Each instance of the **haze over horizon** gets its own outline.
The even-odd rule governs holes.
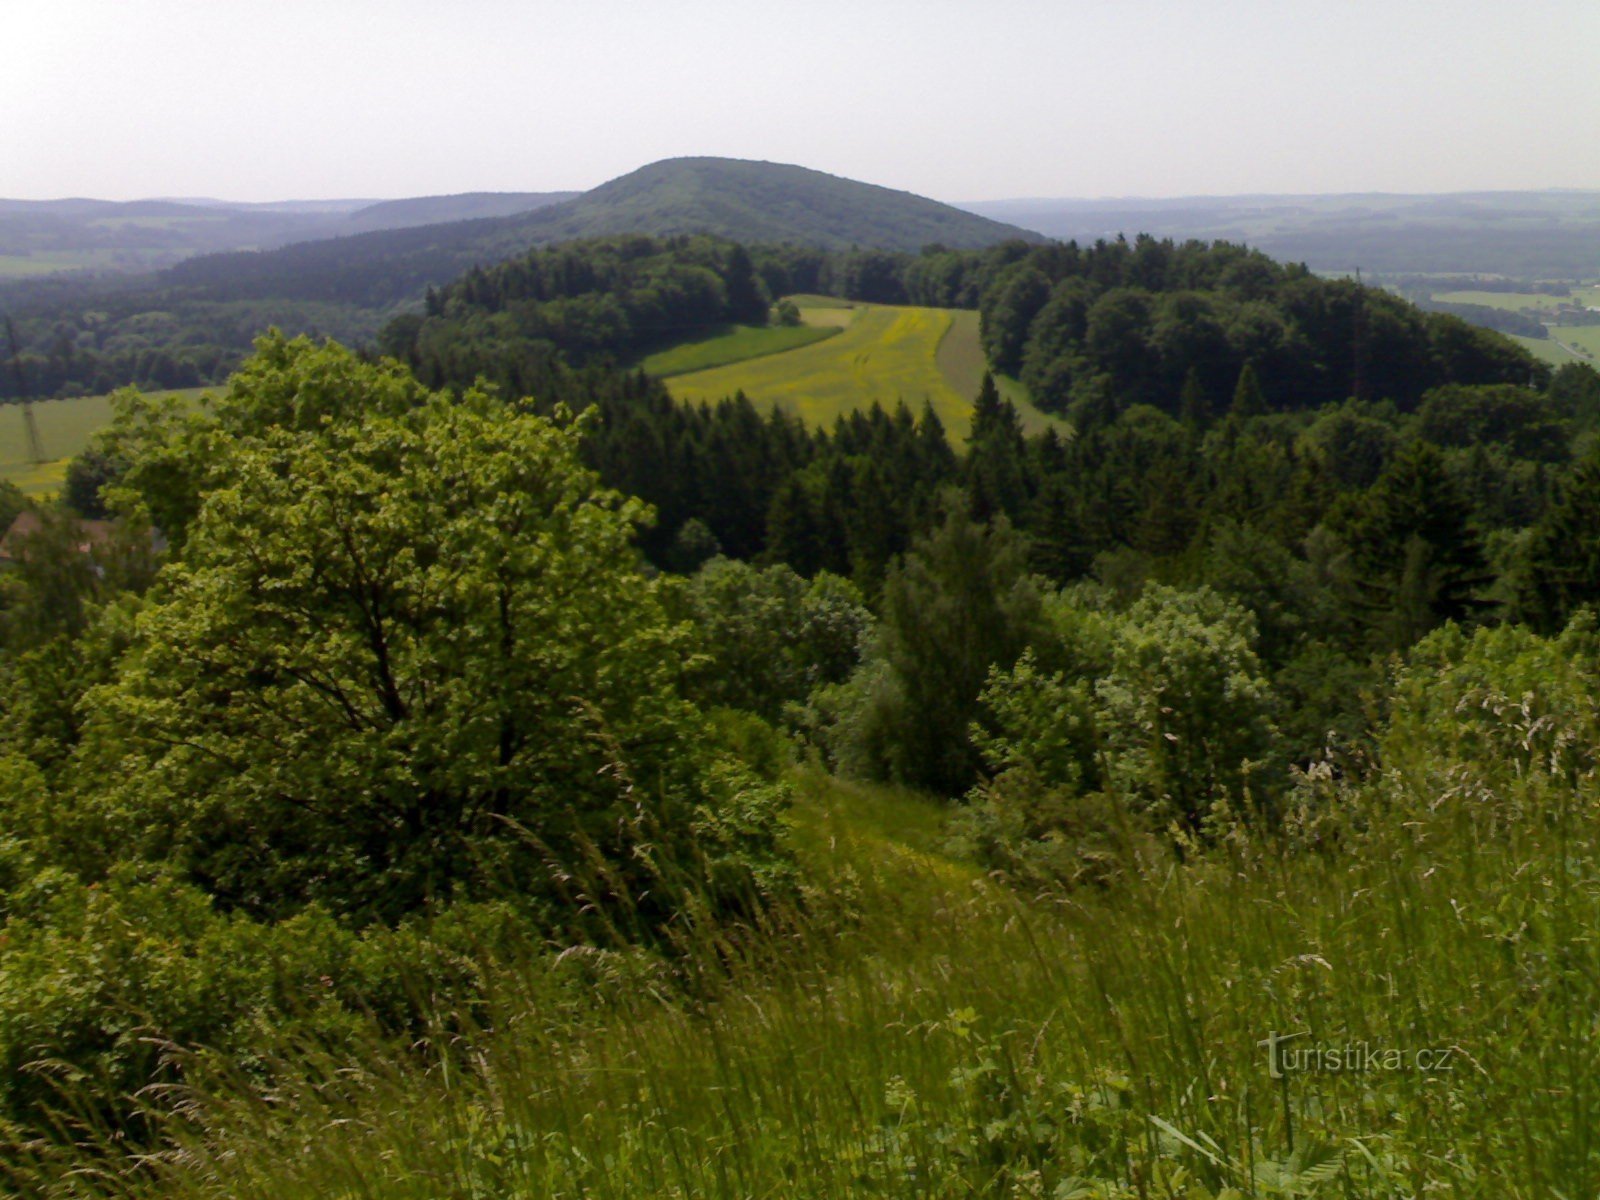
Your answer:
[[[8,119],[0,196],[17,199],[195,197],[254,202],[502,191],[584,190],[660,158],[708,155],[787,162],[948,201],[1600,188],[1600,146],[1583,136],[1585,118],[1600,109],[1593,49],[1600,41],[1600,8],[1587,0],[1550,0],[1521,7],[1473,0],[1446,7],[1425,3],[1134,0],[1126,5],[997,0],[980,15],[956,0],[883,0],[868,7],[832,0],[755,10],[728,0],[691,0],[669,7],[596,0],[583,6],[468,0],[446,7],[409,0],[282,0],[267,23],[255,8],[188,0],[26,0],[6,23],[10,52],[0,94]]]

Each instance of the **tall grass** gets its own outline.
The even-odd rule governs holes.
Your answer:
[[[81,1174],[63,1185],[78,1194],[296,1200],[301,1197],[741,1197],[1594,1196],[1600,1183],[1597,1141],[1600,888],[1592,788],[1494,770],[1457,773],[1443,793],[1419,796],[1394,779],[1354,792],[1329,784],[1299,835],[1240,836],[1187,863],[1153,856],[1108,892],[1022,898],[939,854],[941,810],[909,795],[807,778],[795,836],[818,881],[805,918],[775,919],[759,938],[707,933],[675,969],[592,951],[593,1001],[574,1008],[537,967],[502,973],[485,1020],[455,1031],[447,1047],[395,1049],[376,1040],[360,1063],[301,1048],[269,1090],[220,1075],[200,1079],[170,1126],[172,1148],[124,1172]],[[1379,1054],[1379,1069],[1271,1072],[1263,1040],[1276,1030],[1330,1057],[1348,1046]],[[1438,1069],[1418,1069],[1417,1051],[1450,1052]]]

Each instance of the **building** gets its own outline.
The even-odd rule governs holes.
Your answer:
[[[17,516],[0,540],[0,566],[14,565],[25,557],[28,540],[44,530],[46,523],[37,511],[25,510]],[[96,549],[109,541],[112,537],[113,525],[110,521],[67,518],[76,532],[78,553],[91,556]]]

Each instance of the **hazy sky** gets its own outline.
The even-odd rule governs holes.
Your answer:
[[[0,197],[203,195],[242,200],[584,189],[661,157],[708,154],[791,162],[944,199],[1372,190],[1411,191],[1600,186],[1600,0],[852,0],[250,0],[0,0]]]

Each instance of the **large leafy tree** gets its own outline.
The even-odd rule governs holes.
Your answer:
[[[317,900],[357,920],[389,920],[430,902],[507,891],[554,900],[585,869],[630,910],[670,904],[665,874],[695,859],[694,883],[735,886],[741,861],[770,849],[770,798],[708,751],[700,716],[674,689],[687,630],[664,615],[656,582],[641,571],[631,532],[648,510],[603,488],[579,460],[579,428],[528,415],[483,393],[426,395],[394,365],[366,365],[340,347],[277,344],[240,379],[223,408],[314,406],[317,416],[207,440],[218,461],[179,558],[163,572],[115,681],[93,694],[81,762],[120,851],[173,862],[225,904],[272,916]]]

